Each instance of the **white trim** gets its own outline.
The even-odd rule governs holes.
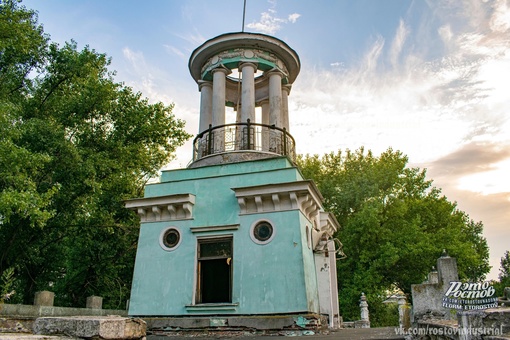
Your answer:
[[[193,210],[195,202],[195,195],[191,194],[177,194],[175,195],[171,195],[131,199],[124,202],[126,208],[136,211],[139,216],[142,223],[193,219]]]
[[[238,230],[240,226],[241,225],[237,224],[235,225],[214,226],[211,226],[191,227],[190,230],[193,233],[214,232],[217,231],[229,231]]]
[[[323,199],[315,184],[311,181],[300,181],[294,182],[261,185],[246,187],[232,188],[237,199],[240,211],[238,215],[249,215],[249,214],[274,212],[294,210],[300,210],[309,221],[313,221],[315,217],[319,215],[322,210],[322,205]]]
[[[165,228],[161,231],[159,238],[159,243],[162,249],[166,251],[173,251],[177,249],[178,248],[182,241],[182,235],[183,235],[179,228],[178,228],[174,226],[170,226]],[[171,229],[176,230],[179,235],[179,240],[177,244],[173,247],[172,248],[168,247],[164,244],[163,238],[166,232]]]
[[[260,245],[264,245],[270,243],[275,236],[276,234],[276,229],[273,222],[271,220],[264,218],[265,219],[260,219],[253,222],[250,228],[249,236],[253,242]],[[268,240],[262,241],[259,240],[255,237],[254,232],[254,227],[261,222],[265,222],[271,225],[272,229],[272,234]]]

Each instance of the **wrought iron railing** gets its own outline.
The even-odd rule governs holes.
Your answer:
[[[193,161],[196,161],[204,157],[225,152],[243,151],[247,151],[251,150],[260,152],[271,153],[278,155],[287,155],[293,161],[295,161],[295,139],[284,129],[271,125],[252,123],[248,119],[246,123],[236,123],[214,126],[210,125],[208,129],[198,134],[193,142]]]

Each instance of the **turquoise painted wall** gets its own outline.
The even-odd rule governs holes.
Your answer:
[[[232,303],[239,303],[235,310],[225,311],[221,314],[262,314],[308,312],[319,312],[319,304],[312,250],[308,248],[306,236],[306,225],[312,225],[298,210],[278,212],[239,215],[239,208],[233,188],[272,183],[282,183],[302,180],[300,173],[285,157],[272,159],[190,169],[167,171],[162,174],[160,183],[147,185],[144,197],[189,193],[196,195],[193,220],[143,223],[141,226],[129,308],[129,315],[176,315],[207,314],[209,311],[189,311],[185,306],[192,304],[196,277],[196,258],[197,238],[206,236],[233,235],[233,274]],[[260,219],[271,220],[275,229],[275,235],[271,242],[264,245],[256,244],[250,237],[250,225]],[[159,244],[161,232],[170,226],[174,226],[181,231],[181,243],[174,251],[164,251]],[[239,229],[232,231],[223,231],[192,233],[189,227],[220,226],[239,224]]]

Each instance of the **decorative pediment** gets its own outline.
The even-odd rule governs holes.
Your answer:
[[[178,220],[189,219],[193,218],[193,209],[195,202],[195,195],[191,194],[178,194],[176,195],[171,195],[152,197],[133,199],[125,201],[125,207],[132,210],[136,211],[142,222],[154,222]]]
[[[311,181],[301,181],[297,182],[280,183],[237,188],[233,188],[239,204],[241,215],[246,214],[281,211],[292,210],[300,210],[311,222],[319,214],[322,208],[323,199],[315,184]]]

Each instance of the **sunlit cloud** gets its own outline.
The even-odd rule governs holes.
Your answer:
[[[397,31],[393,40],[391,48],[389,53],[390,55],[390,60],[393,67],[397,67],[399,61],[399,57],[402,51],[403,46],[409,33],[409,29],[406,26],[403,20],[401,18]]]
[[[246,27],[255,31],[267,34],[273,35],[282,28],[283,24],[291,23],[295,23],[302,14],[295,13],[291,14],[286,17],[278,17],[275,9],[276,5],[276,1],[268,1],[271,6],[267,11],[261,13],[259,21],[252,22],[246,25]]]
[[[290,98],[293,111],[293,134],[308,136],[300,151],[304,153],[313,153],[317,150],[330,151],[340,148],[356,148],[363,145],[381,152],[390,146],[411,155],[413,162],[427,162],[453,152],[467,142],[501,142],[510,141],[510,129],[507,109],[510,105],[510,99],[507,93],[510,86],[510,34],[503,35],[490,29],[489,22],[499,21],[498,29],[504,26],[507,8],[499,4],[492,14],[488,3],[483,10],[484,15],[477,17],[479,25],[484,17],[486,30],[473,30],[469,25],[467,31],[454,31],[448,22],[441,25],[437,33],[443,42],[450,45],[443,57],[430,61],[411,49],[407,51],[403,48],[413,33],[402,19],[389,46],[383,37],[377,36],[358,64],[340,68],[338,63],[332,63],[329,70],[303,69]],[[383,67],[384,60],[389,60],[392,68]],[[322,147],[316,146],[319,139]]]
[[[452,201],[456,201],[460,210],[468,212],[471,219],[478,221],[482,221],[485,227],[484,234],[490,246],[490,264],[492,268],[489,278],[497,278],[500,258],[508,248],[508,244],[499,240],[510,238],[510,229],[508,225],[510,218],[510,183],[507,179],[510,168],[510,144],[500,144],[495,143],[471,143],[460,148],[454,152],[428,164],[420,164],[428,169],[427,173],[429,177],[434,179],[434,186],[442,188],[442,193]]]
[[[142,52],[134,51],[127,47],[125,47],[122,52],[124,57],[130,65],[130,74],[126,74],[127,80],[125,84],[142,93],[153,102],[162,102],[168,105],[173,102],[172,98],[161,91],[159,80],[161,78],[153,75],[159,75],[163,72],[146,62],[145,58]]]
[[[490,166],[492,169],[484,172],[471,174],[467,176],[463,177],[458,180],[458,187],[463,190],[467,190],[480,193],[486,195],[497,193],[506,192],[510,193],[510,181],[508,181],[508,174],[510,174],[510,158]]]

